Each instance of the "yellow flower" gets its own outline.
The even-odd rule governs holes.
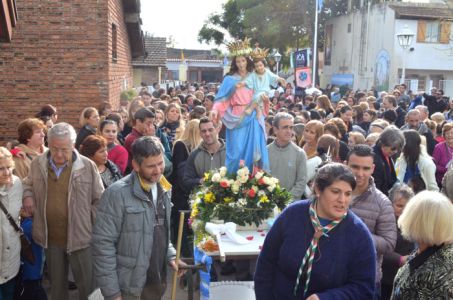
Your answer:
[[[233,201],[234,199],[231,197],[225,197],[224,200],[225,203],[229,203]]]
[[[207,172],[205,173],[204,174],[204,181],[208,181],[209,179],[210,174]]]
[[[212,192],[208,192],[204,197],[205,202],[208,203],[213,203],[215,200],[215,196]]]
[[[199,213],[198,209],[195,207],[193,209],[192,207],[191,217],[192,219],[196,217]]]
[[[265,195],[263,195],[259,198],[259,202],[262,203],[267,203],[269,202],[269,198]]]

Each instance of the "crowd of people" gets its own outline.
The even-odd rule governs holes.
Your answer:
[[[78,134],[73,126],[59,119],[57,108],[48,104],[35,115],[19,122],[17,139],[0,148],[0,200],[7,212],[0,212],[0,299],[47,299],[42,284],[45,264],[52,299],[68,299],[68,272],[70,268],[81,299],[85,299],[98,286],[107,299],[161,299],[165,289],[168,266],[180,273],[184,262],[175,260],[175,248],[180,210],[190,210],[189,195],[203,180],[205,172],[225,165],[234,173],[241,158],[269,172],[292,194],[294,203],[282,212],[268,233],[254,274],[246,274],[243,278],[255,278],[256,299],[453,299],[453,206],[449,199],[453,199],[453,102],[444,98],[441,90],[433,88],[430,94],[409,92],[403,83],[390,92],[364,91],[346,91],[342,95],[335,86],[305,94],[277,77],[269,77],[276,89],[254,94],[247,84],[238,85],[252,70],[253,63],[246,57],[236,56],[228,77],[222,84],[188,84],[165,89],[156,84],[141,89],[138,96],[114,108],[107,102],[81,110]],[[14,229],[7,215],[20,225],[33,250],[34,263],[21,256],[21,233]],[[192,244],[186,218],[182,246],[182,257],[192,257]],[[264,61],[257,59],[257,73]]]

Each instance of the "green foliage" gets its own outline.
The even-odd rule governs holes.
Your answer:
[[[266,173],[261,171],[254,175],[250,175],[246,167],[239,169],[237,174],[231,175],[226,174],[226,170],[223,166],[220,170],[214,170],[205,174],[204,182],[202,186],[195,191],[190,197],[192,206],[191,218],[193,222],[198,222],[205,223],[214,219],[223,220],[226,222],[233,222],[240,225],[253,224],[259,225],[264,220],[270,216],[276,206],[281,210],[288,204],[291,199],[291,194],[280,187],[277,180]]]
[[[121,92],[120,96],[120,100],[124,101],[125,100],[130,101],[137,96],[137,92],[133,89],[129,89]]]
[[[312,45],[313,41],[315,13],[315,0],[230,0],[223,5],[223,12],[210,16],[203,26],[200,30],[198,38],[199,42],[213,42],[218,45],[225,43],[225,32],[227,32],[234,38],[252,37],[253,42],[259,42],[261,47],[272,48],[278,48],[280,53],[285,53],[286,49],[298,46],[302,48]],[[347,1],[341,0],[324,0],[324,6],[322,10],[319,14],[318,27],[318,45],[321,50],[324,46],[324,24],[327,19],[343,14],[347,11]],[[283,58],[283,64],[287,61]]]
[[[230,0],[223,5],[223,12],[219,14],[215,14],[211,15],[205,23],[200,30],[198,34],[198,40],[200,43],[203,42],[209,43],[213,42],[218,45],[224,43],[225,37],[225,33],[228,32],[232,36],[240,39],[244,38],[242,19],[242,11],[239,9],[235,0]]]

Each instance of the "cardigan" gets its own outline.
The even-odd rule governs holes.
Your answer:
[[[322,236],[315,255],[307,296],[317,294],[320,299],[373,299],[375,287],[376,261],[376,254],[371,235],[366,226],[352,211],[348,211],[346,218],[329,233],[328,237]],[[258,260],[254,279],[256,300],[287,299],[305,299],[303,293],[305,281],[301,279],[298,292],[295,298],[293,294],[297,276],[302,260],[314,234],[314,229],[309,218],[309,200],[302,200],[294,203],[287,207],[276,220],[266,237]]]
[[[452,155],[450,152],[449,148],[446,143],[447,142],[441,142],[435,146],[433,154],[433,159],[435,163],[436,167],[436,179],[438,184],[440,184],[441,183],[444,176],[448,169],[448,164],[451,159],[452,159]]]

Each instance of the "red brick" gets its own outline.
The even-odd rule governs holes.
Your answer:
[[[0,143],[17,138],[16,128],[20,121],[37,113],[42,105],[49,103],[55,105],[59,112],[59,120],[69,122],[78,127],[78,117],[83,108],[89,106],[96,106],[103,101],[110,101],[114,107],[118,107],[120,95],[125,80],[128,88],[132,86],[132,68],[129,42],[124,21],[123,5],[121,0],[74,0],[70,1],[50,0],[46,1],[16,0],[19,17],[17,25],[13,30],[11,43],[0,43],[0,120]],[[111,23],[116,23],[118,29],[117,44],[117,62],[112,62],[111,51]]]

